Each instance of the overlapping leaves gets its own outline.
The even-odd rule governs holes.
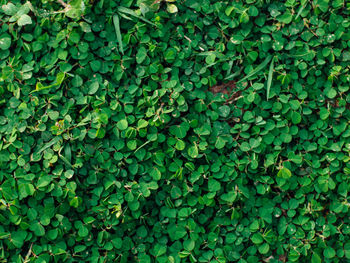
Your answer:
[[[74,1],[1,1],[0,66],[0,258],[9,262],[304,262],[345,262],[350,259],[349,184],[349,76],[349,4],[344,0],[286,1],[154,1]]]

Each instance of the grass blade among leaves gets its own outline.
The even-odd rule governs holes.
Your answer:
[[[267,87],[267,100],[269,99],[271,84],[272,84],[272,80],[274,68],[274,63],[275,57],[273,57],[270,64],[268,76]]]
[[[124,7],[121,6],[118,8],[119,12],[133,16],[145,22],[154,26],[156,25],[147,19],[143,17],[136,14],[134,10]]]
[[[55,137],[49,142],[44,145],[37,153],[38,154],[39,154],[50,147],[58,142],[61,138],[60,136],[57,136]]]
[[[116,13],[113,17],[113,21],[116,33],[117,39],[119,44],[119,48],[120,52],[124,55],[123,45],[121,32],[120,30],[120,26],[119,17]]]
[[[295,18],[295,20],[299,17],[306,6],[306,4],[301,6],[300,6],[299,10]]]
[[[237,81],[237,84],[242,82],[251,77],[255,75],[267,66],[267,65],[270,61],[272,57],[271,55],[266,58],[266,59],[247,75],[243,78],[241,80]],[[227,80],[230,76],[226,78]]]

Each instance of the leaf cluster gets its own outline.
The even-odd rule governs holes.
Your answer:
[[[32,1],[2,0],[0,11],[0,256],[1,262],[177,262],[238,262],[242,263],[269,262],[348,262],[350,258],[350,219],[349,215],[350,165],[349,93],[350,37],[350,3],[344,0],[289,0],[285,1],[255,0],[227,1],[192,0],[180,1],[118,0],[36,0]]]

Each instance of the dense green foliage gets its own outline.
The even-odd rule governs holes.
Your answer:
[[[0,262],[250,262],[350,262],[350,220],[348,191],[350,186],[349,70],[350,62],[350,4],[343,0],[295,0],[273,1],[251,0],[229,1],[190,0],[180,1],[126,0],[58,1],[46,0],[25,2],[1,0],[0,21]]]

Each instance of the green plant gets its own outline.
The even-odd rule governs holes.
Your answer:
[[[349,179],[350,169],[349,88],[350,4],[345,0],[283,1],[256,0],[230,1],[187,0],[183,1],[81,0],[63,1],[37,0],[28,2],[1,0],[0,16],[0,259],[4,262],[167,262],[347,262],[350,258]]]

